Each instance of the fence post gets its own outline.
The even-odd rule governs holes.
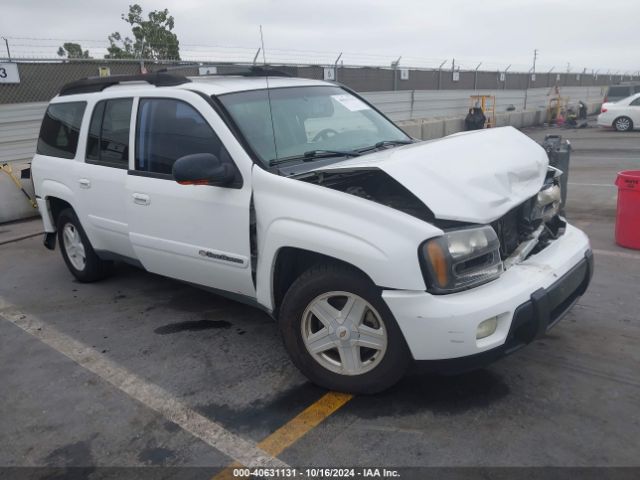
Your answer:
[[[441,71],[443,66],[446,62],[448,60],[446,60],[442,62],[438,68],[437,88],[437,90],[440,90],[441,88]]]
[[[396,91],[397,89],[397,80],[398,66],[400,61],[402,57],[400,55],[396,61],[391,64],[393,72],[393,90]]]
[[[507,66],[504,72],[505,77],[504,78],[503,90],[506,90],[507,84],[508,75],[507,73],[510,67],[511,67],[511,63],[509,66]]]
[[[415,89],[411,91],[411,95],[410,114],[410,119],[413,119],[414,106],[415,96]]]
[[[5,42],[7,53],[8,59],[10,63],[11,61],[11,56],[8,39],[6,37],[2,37],[2,38]]]
[[[478,90],[477,89],[477,79],[478,71],[479,67],[483,64],[482,63],[481,61],[477,66],[474,73],[474,91]]]
[[[343,52],[340,52],[334,63],[334,82],[338,82],[338,63],[340,59],[342,56]]]

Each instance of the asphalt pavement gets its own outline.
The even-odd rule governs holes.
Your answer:
[[[640,287],[640,252],[616,246],[614,232],[617,192],[613,184],[618,170],[640,168],[640,132],[620,133],[593,128],[570,130],[531,128],[524,131],[538,142],[547,133],[561,133],[573,143],[566,217],[589,234],[595,253],[596,270],[591,287],[569,314],[544,338],[487,368],[452,377],[412,373],[391,390],[375,396],[335,396],[309,383],[292,365],[282,345],[275,323],[265,313],[185,284],[120,264],[114,276],[95,284],[78,284],[67,270],[58,252],[44,249],[38,221],[0,226],[0,308],[0,467],[50,467],[57,476],[69,473],[68,467],[80,467],[88,479],[106,467],[164,466],[184,479],[229,475],[228,465],[261,457],[263,465],[308,466],[445,467],[468,466],[507,467],[640,467]],[[38,477],[44,470],[15,470]]]

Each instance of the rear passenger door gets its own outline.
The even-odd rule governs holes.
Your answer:
[[[148,271],[182,280],[251,297],[255,296],[250,264],[249,215],[251,192],[248,171],[238,173],[245,181],[232,187],[181,185],[175,182],[172,173],[173,163],[182,156],[199,153],[212,153],[222,160],[228,160],[241,149],[231,133],[206,100],[193,92],[173,90],[169,92],[159,92],[157,97],[140,97],[136,109],[136,121],[134,165],[127,178],[127,207],[131,242],[138,258]]]
[[[110,253],[130,258],[135,257],[130,241],[125,201],[126,197],[126,182],[130,159],[131,116],[133,101],[132,97],[107,99],[96,102],[92,110],[87,139],[84,164],[80,164],[76,174],[76,195],[79,200],[78,206],[81,222],[88,234],[94,248],[102,257],[108,257]]]

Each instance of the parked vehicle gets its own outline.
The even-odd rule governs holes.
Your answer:
[[[604,98],[604,103],[614,103],[626,98],[636,93],[640,93],[640,82],[624,82],[619,84],[608,86],[607,93]]]
[[[640,92],[613,103],[604,103],[601,108],[601,112],[597,118],[597,125],[604,127],[612,127],[616,130],[622,132],[636,129],[640,129]]]
[[[245,76],[186,78],[161,74],[84,80],[65,86],[47,109],[32,167],[36,194],[45,229],[45,246],[53,249],[57,240],[68,268],[79,281],[90,282],[106,277],[114,260],[124,260],[151,272],[195,284],[262,308],[276,319],[292,361],[313,382],[334,390],[370,393],[385,389],[400,379],[413,360],[435,371],[459,371],[480,367],[525,345],[554,326],[586,290],[594,268],[588,237],[557,214],[561,197],[557,170],[548,167],[547,155],[539,145],[511,127],[456,134],[437,141],[416,142],[355,93],[339,85],[313,80],[279,77],[267,70],[252,70]]]

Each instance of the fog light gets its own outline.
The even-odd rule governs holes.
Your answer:
[[[493,317],[481,322],[478,326],[476,336],[477,339],[481,339],[489,336],[495,332],[497,327],[497,323],[498,317]]]

